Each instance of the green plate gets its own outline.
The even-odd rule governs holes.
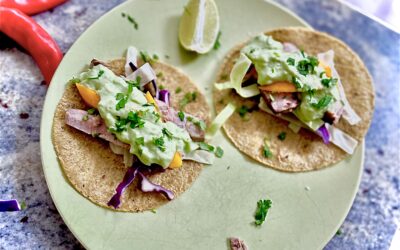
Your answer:
[[[220,49],[201,56],[185,52],[178,44],[178,23],[186,0],[172,1],[128,1],[115,8],[97,21],[80,37],[65,56],[50,85],[45,102],[41,125],[41,150],[43,167],[49,189],[54,202],[63,219],[72,232],[85,247],[95,249],[228,249],[227,238],[235,236],[244,240],[251,249],[309,249],[322,248],[336,232],[350,209],[358,187],[362,170],[364,146],[359,146],[353,156],[333,167],[309,173],[289,174],[266,168],[238,152],[222,134],[217,135],[216,141],[220,141],[226,153],[222,159],[217,159],[213,166],[206,167],[190,189],[177,199],[158,209],[156,215],[150,212],[138,213],[128,213],[114,212],[95,205],[75,191],[64,177],[51,142],[51,127],[55,108],[62,95],[65,84],[71,77],[79,73],[93,57],[106,60],[122,56],[129,45],[158,54],[161,60],[181,68],[203,89],[211,106],[211,88],[219,66],[228,50],[235,45],[260,32],[279,27],[290,26],[308,26],[303,20],[276,4],[259,0],[248,1],[240,0],[221,0],[217,2],[219,8],[222,34]],[[265,223],[260,227],[254,227],[254,216],[257,200],[270,198],[274,202]],[[129,13],[139,22],[139,30],[135,30],[131,23],[121,17],[121,12]]]

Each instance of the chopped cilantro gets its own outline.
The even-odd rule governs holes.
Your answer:
[[[154,209],[151,209],[150,211],[155,214],[158,212]]]
[[[263,148],[263,153],[264,157],[269,158],[273,157],[272,156],[272,153],[266,140],[265,140]]]
[[[319,103],[311,103],[312,106],[317,109],[322,109],[328,106],[331,101],[332,101],[333,97],[330,95],[326,95],[317,102]]]
[[[180,108],[182,109],[188,104],[195,101],[197,97],[197,92],[195,91],[193,92],[189,92],[184,95],[183,100],[182,98],[180,102],[179,105],[180,103]]]
[[[240,117],[244,118],[246,115],[250,110],[247,106],[243,105],[241,107],[237,109],[238,114],[239,112]]]
[[[214,44],[213,49],[215,50],[219,49],[221,45],[220,40],[220,36],[221,38],[222,33],[220,30],[217,35],[216,40]]]
[[[286,132],[282,132],[277,136],[279,140],[284,141],[286,137]]]
[[[128,100],[128,97],[126,96],[122,97],[124,98],[119,99],[119,101],[116,105],[116,109],[117,111],[125,107],[126,104]],[[122,93],[119,93],[116,95],[120,94]]]
[[[160,84],[159,87],[160,90],[164,90],[166,88],[164,86]]]
[[[255,215],[255,224],[258,226],[260,226],[265,220],[269,209],[271,208],[272,202],[271,200],[259,200],[257,203],[257,209]]]
[[[166,149],[166,148],[164,144],[164,140],[162,135],[161,137],[157,138],[153,138],[153,142],[163,153]]]
[[[98,75],[95,77],[90,77],[86,79],[88,80],[94,80],[98,79],[105,73],[104,70],[99,70]]]
[[[168,129],[164,128],[162,130],[163,135],[165,135],[170,141],[173,137],[173,135]]]
[[[139,115],[138,112],[135,112],[131,111],[128,113],[127,122],[130,122],[130,126],[132,129],[137,128],[141,128],[143,127],[145,123]]]
[[[199,142],[198,144],[201,150],[205,150],[209,152],[213,152],[214,150],[214,146],[208,144],[204,142]]]
[[[288,65],[294,66],[295,64],[295,60],[292,58],[288,58],[287,61]]]
[[[224,152],[222,148],[218,146],[216,149],[215,154],[216,157],[221,158],[223,156]]]
[[[184,112],[180,111],[178,112],[178,116],[180,120],[180,121],[184,121],[185,117],[185,116]]]
[[[304,50],[302,48],[300,51],[303,58],[305,58]]]
[[[144,137],[139,137],[135,139],[135,143],[138,145],[144,145]]]
[[[158,72],[156,75],[157,78],[159,78],[163,77],[163,72]]]
[[[182,90],[182,88],[181,87],[177,87],[175,90],[176,95],[177,94],[181,92]]]
[[[80,83],[81,80],[78,78],[73,77],[73,78],[69,80],[69,83],[72,84]]]
[[[324,71],[320,73],[319,77],[322,78],[325,73],[326,75],[326,72]]]
[[[296,88],[296,89],[300,89],[301,88],[301,84],[300,83],[294,75],[292,78],[293,85],[294,83]]]
[[[91,115],[92,115],[96,113],[96,109],[95,108],[91,108],[87,110],[87,113]]]
[[[135,19],[131,16],[130,15],[123,12],[122,11],[121,15],[123,18],[127,18],[128,21],[133,24],[133,26],[137,31],[139,27],[139,26]]]
[[[118,116],[117,117],[117,121],[115,123],[115,129],[113,128],[110,129],[111,132],[121,132],[125,130],[126,128],[127,120],[122,118]]]
[[[157,123],[160,119],[161,117],[159,113],[154,111],[151,113],[156,117],[155,122]]]
[[[340,236],[342,233],[340,229],[338,229],[336,233],[337,236]]]
[[[321,83],[324,87],[329,88],[333,86],[333,85],[337,83],[338,80],[335,78],[324,78],[326,79],[322,79],[321,82]]]
[[[152,59],[146,51],[140,51],[139,53],[141,57],[141,58],[144,62],[148,62],[151,63],[152,61]]]
[[[88,114],[86,114],[82,117],[82,121],[88,121],[89,117]]]
[[[300,74],[305,76],[308,74],[312,74],[315,72],[315,68],[318,64],[318,59],[314,57],[308,56],[307,59],[299,61],[296,68]]]
[[[25,210],[27,207],[25,200],[24,202],[23,200],[20,206],[21,210]]]
[[[206,130],[206,125],[204,121],[202,120],[197,120],[193,121],[193,124],[200,128],[203,132],[204,131]]]
[[[157,61],[159,58],[160,57],[156,54],[152,54],[154,55],[152,57],[154,61]]]
[[[133,87],[135,86],[139,86],[141,79],[139,75],[136,79],[136,81],[126,81],[126,82],[128,85],[128,89],[126,94],[122,93],[117,93],[115,98],[118,101],[116,105],[116,109],[117,111],[125,107],[125,106],[128,101],[129,97],[133,91]]]

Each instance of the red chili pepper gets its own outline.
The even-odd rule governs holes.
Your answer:
[[[5,7],[17,9],[28,15],[31,15],[39,13],[52,8],[63,3],[67,1],[68,0],[21,0],[0,0],[0,5],[1,7]]]
[[[4,7],[0,7],[0,31],[4,33],[18,43],[30,53],[38,65],[44,77],[47,84],[49,84],[54,73],[62,59],[63,55],[60,49],[56,43],[48,33],[31,18],[18,10]]]

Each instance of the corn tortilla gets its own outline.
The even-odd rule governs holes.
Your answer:
[[[339,162],[349,155],[333,144],[325,145],[320,137],[309,131],[302,129],[296,134],[289,129],[287,122],[256,109],[248,115],[247,119],[241,118],[237,112],[223,125],[226,134],[237,148],[245,154],[264,165],[278,170],[290,172],[299,172],[320,169]],[[354,138],[361,143],[371,123],[374,107],[374,91],[371,77],[366,67],[357,54],[341,41],[327,34],[309,29],[295,27],[278,29],[264,33],[270,35],[276,40],[283,42],[289,42],[304,50],[307,54],[314,55],[332,49],[335,53],[335,67],[339,74],[348,99],[352,107],[361,118],[361,122],[353,126],[349,124],[342,118],[336,126]],[[232,90],[225,90],[219,91],[214,89],[213,97],[216,113],[220,112],[226,104],[232,101],[239,107],[243,105],[250,107],[258,104],[259,97],[246,99],[242,98]],[[245,43],[232,49],[225,58],[217,77],[216,82],[225,82],[239,54]],[[270,149],[273,157],[268,158],[263,155],[264,138],[268,140]],[[286,132],[286,139],[282,141],[276,137],[282,132]]]
[[[64,94],[57,107],[53,121],[52,134],[52,139],[60,164],[67,179],[76,190],[95,204],[111,209],[106,205],[114,193],[117,186],[122,179],[126,171],[122,156],[114,154],[109,147],[109,143],[99,138],[95,138],[65,124],[65,111],[71,108],[85,109],[86,107],[75,86],[70,84],[66,88]],[[160,62],[155,62],[152,66],[156,73],[162,72],[162,76],[157,79],[158,86],[162,85],[171,91],[171,105],[177,109],[179,102],[187,92],[199,92],[195,101],[185,106],[184,111],[203,119],[209,122],[209,108],[204,97],[196,86],[186,75],[176,68]],[[148,177],[151,181],[173,191],[176,197],[188,189],[199,175],[202,169],[202,164],[190,161],[184,161],[182,167],[174,170],[168,169],[164,172],[153,174]],[[139,190],[136,181],[125,190],[121,200],[121,206],[116,210],[136,212],[154,209],[168,202],[160,193],[144,193]],[[118,75],[123,75],[125,59],[118,59],[109,62],[110,68]],[[177,94],[174,89],[181,87],[183,91]]]

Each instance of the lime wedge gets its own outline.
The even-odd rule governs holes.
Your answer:
[[[183,14],[180,20],[179,33],[179,40],[181,44],[185,49],[202,54],[211,50],[217,38],[219,30],[219,16],[216,4],[213,0],[189,0],[188,4],[184,8]]]

